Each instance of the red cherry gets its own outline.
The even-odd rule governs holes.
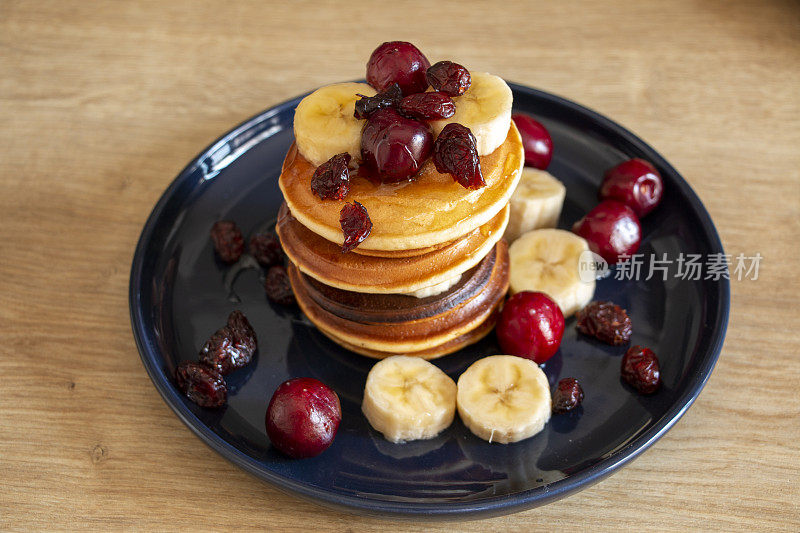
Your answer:
[[[371,114],[362,132],[361,151],[364,165],[371,172],[377,175],[381,181],[390,183],[402,181],[415,175],[433,150],[433,135],[429,126],[419,121],[405,117],[392,108],[383,108]]]
[[[366,78],[368,83],[378,91],[382,91],[396,82],[401,88],[403,95],[408,95],[425,91],[428,85],[426,73],[430,63],[420,50],[410,43],[401,41],[384,42],[374,50],[367,64]]]
[[[653,210],[661,200],[663,193],[663,183],[660,175],[653,165],[642,159],[635,158],[623,162],[606,171],[599,195],[600,200],[612,199],[624,203],[633,209],[640,219]]]
[[[611,200],[606,200],[599,204],[573,226],[573,232],[587,240],[590,249],[601,256],[610,264],[618,262],[621,255],[632,255],[638,250],[641,238],[641,228],[638,218],[633,210],[625,204]]]
[[[543,292],[522,291],[508,298],[497,322],[496,331],[501,348],[504,353],[530,359],[539,364],[546,362],[558,351],[564,331],[564,317],[558,305]]]
[[[552,157],[553,145],[551,136],[545,127],[540,123],[528,115],[520,114],[513,114],[512,118],[520,133],[525,153],[525,164],[540,169],[546,169],[549,165]]]
[[[313,378],[295,378],[282,383],[275,391],[268,406],[266,416],[266,430],[272,444],[280,451],[292,458],[304,458],[317,456],[330,446],[337,432],[341,419],[341,409],[339,399],[335,392],[325,384]]]

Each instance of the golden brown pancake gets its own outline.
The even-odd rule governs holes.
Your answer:
[[[438,244],[424,248],[420,248],[407,250],[398,250],[390,251],[378,250],[360,249],[358,246],[351,251],[357,254],[376,257],[389,257],[393,258],[402,257],[413,257],[425,254],[446,246],[459,239],[455,239],[455,240]]]
[[[486,320],[476,328],[452,340],[438,346],[429,349],[416,352],[406,352],[402,355],[420,357],[427,360],[435,359],[455,352],[479,341],[489,334],[496,324],[497,313],[494,313]],[[377,359],[381,359],[399,354],[392,352],[385,352],[373,350],[350,344],[330,333],[323,330],[319,330],[326,336],[346,349],[365,356]]]
[[[283,248],[291,261],[305,274],[329,286],[354,292],[389,294],[406,294],[453,279],[479,263],[501,238],[508,220],[508,207],[502,209],[493,219],[458,240],[424,254],[410,257],[393,257],[386,251],[387,257],[368,256],[341,252],[340,246],[325,239],[303,226],[293,215],[284,203],[279,212],[276,229]]]
[[[392,318],[417,306],[424,306],[428,303],[409,296],[351,293],[355,303],[348,306],[356,311],[359,306],[363,314],[356,320],[343,317],[342,310],[325,301],[325,294],[321,298],[319,287],[314,287],[310,278],[302,274],[294,264],[290,264],[289,273],[292,286],[299,305],[308,318],[324,333],[338,342],[361,349],[363,353],[370,352],[393,353],[439,353],[437,348],[453,341],[462,338],[480,326],[496,312],[508,288],[508,258],[506,242],[501,240],[483,262],[490,266],[479,265],[473,273],[473,277],[483,270],[490,269],[487,282],[473,285],[473,293],[450,305],[440,305],[436,314],[421,312],[396,319]],[[464,289],[472,279],[466,280],[442,295],[432,297],[428,300],[446,299],[450,294]],[[388,303],[380,301],[387,298],[391,299]],[[339,299],[344,300],[344,296],[340,294]]]
[[[487,223],[505,207],[518,183],[524,161],[520,135],[512,121],[506,141],[493,153],[480,158],[482,172],[487,186],[477,190],[467,189],[456,183],[450,175],[437,172],[431,159],[427,160],[414,180],[395,184],[378,183],[357,175],[351,176],[350,191],[345,200],[321,200],[311,190],[310,183],[316,167],[304,158],[293,145],[285,158],[279,184],[290,210],[300,223],[323,238],[338,244],[344,242],[338,215],[346,202],[358,201],[366,207],[373,225],[371,233],[358,247],[365,255],[369,250],[384,251],[419,250],[452,241]]]

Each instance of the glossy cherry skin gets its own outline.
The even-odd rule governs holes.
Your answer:
[[[618,201],[606,200],[599,204],[573,225],[573,232],[587,240],[590,249],[604,258],[610,265],[619,261],[621,255],[632,255],[638,250],[641,239],[641,226],[635,212],[628,206]]]
[[[425,91],[428,85],[426,77],[426,72],[430,64],[427,58],[413,44],[402,41],[384,42],[374,50],[367,64],[366,77],[367,82],[378,91],[382,91],[391,85],[397,82],[405,96]]]
[[[538,364],[546,362],[557,352],[561,343],[564,329],[564,318],[559,306],[548,296],[542,292],[522,291],[512,296],[506,301],[496,326],[496,332],[501,348],[505,354],[513,355],[533,360]]]
[[[663,194],[663,182],[660,175],[653,165],[642,159],[635,158],[623,162],[606,171],[599,194],[600,200],[615,200],[623,203],[632,208],[640,219],[653,210],[660,202]]]
[[[518,129],[521,136],[525,154],[525,164],[543,170],[548,167],[552,158],[553,146],[552,139],[546,128],[540,123],[528,115],[522,114],[513,114],[512,118]]]
[[[341,408],[338,396],[331,388],[316,379],[310,378],[294,378],[283,383],[276,389],[267,408],[266,421],[266,430],[271,442],[280,451],[291,458],[304,458],[317,456],[330,446],[337,432],[341,419]]]
[[[362,132],[361,149],[363,163],[367,170],[384,182],[391,183],[398,182],[413,176],[418,172],[423,163],[432,153],[434,141],[432,132],[429,126],[423,122],[405,117],[392,108],[384,108],[373,113],[369,118]]]

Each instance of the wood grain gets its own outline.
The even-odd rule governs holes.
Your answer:
[[[800,530],[800,375],[796,356],[800,347],[800,246],[800,6],[795,2],[541,2],[412,2],[341,4],[330,2],[102,2],[1,0],[0,7],[0,348],[4,373],[0,398],[0,523],[1,529],[232,529],[389,531],[617,530]],[[728,253],[763,254],[759,280],[733,282],[733,311],[722,357],[702,396],[671,432],[631,465],[594,487],[543,508],[495,519],[457,524],[399,523],[354,517],[298,500],[252,478],[206,448],[167,408],[144,373],[131,335],[127,303],[129,267],[140,230],[154,203],[184,164],[219,134],[264,108],[319,85],[361,76],[368,53],[381,41],[400,38],[414,41],[432,58],[447,58],[573,99],[621,122],[652,144],[688,179],[712,214]]]

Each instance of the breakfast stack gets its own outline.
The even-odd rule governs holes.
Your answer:
[[[367,67],[367,83],[343,83],[323,87],[303,99],[295,112],[295,140],[284,160],[279,183],[285,202],[278,215],[277,234],[290,261],[289,276],[299,306],[322,333],[349,350],[375,358],[404,354],[430,359],[451,353],[489,334],[509,285],[508,248],[502,237],[509,220],[509,201],[519,181],[524,159],[521,137],[511,118],[512,91],[502,79],[486,73],[471,73],[456,63],[441,62],[432,66],[410,43],[385,43],[374,52]]]

